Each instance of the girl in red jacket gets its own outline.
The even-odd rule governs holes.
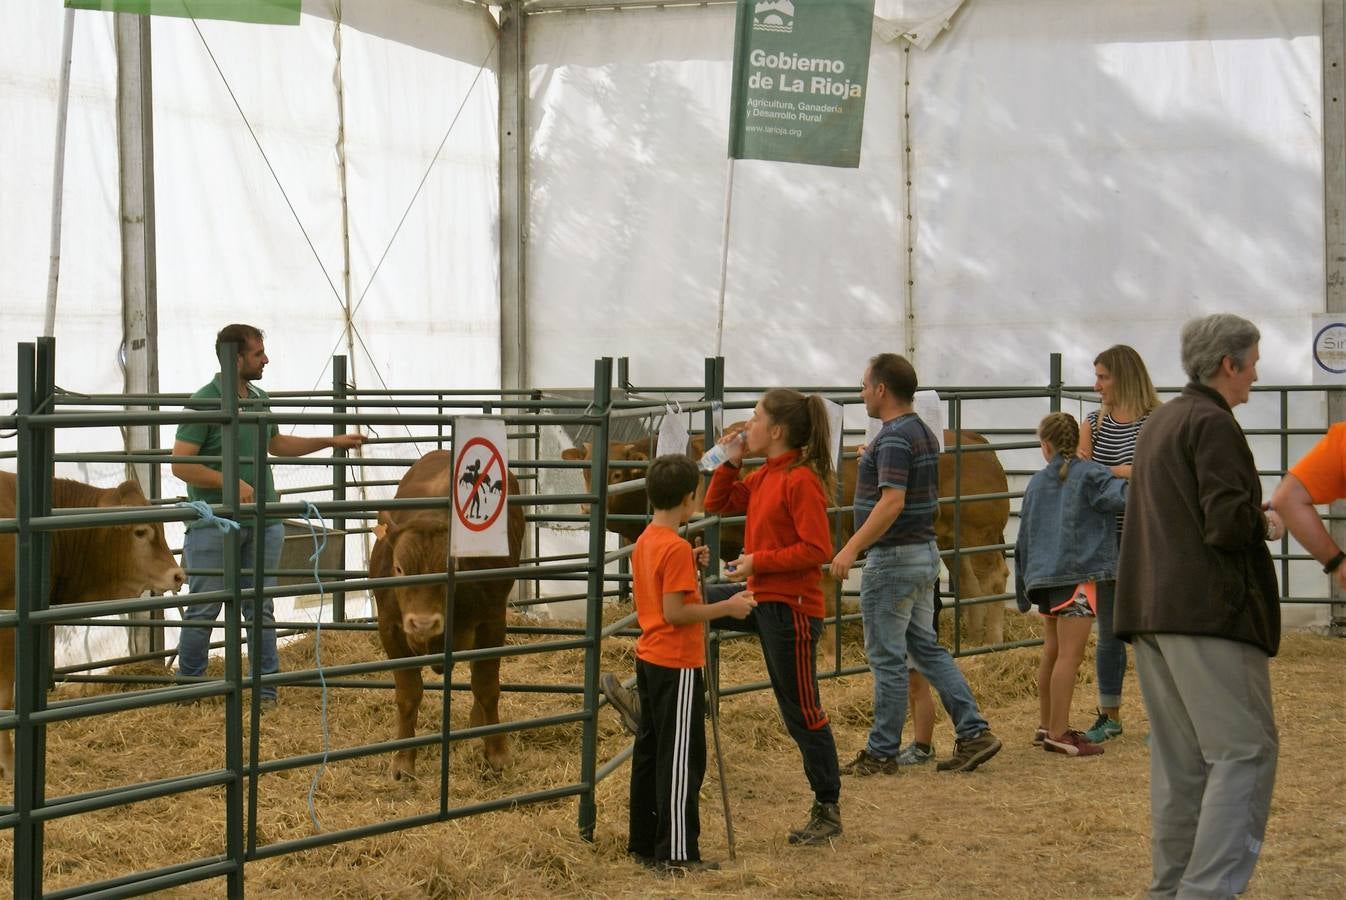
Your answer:
[[[791,844],[821,844],[842,833],[839,811],[840,774],[835,742],[819,698],[815,659],[824,613],[821,566],[832,559],[830,527],[826,511],[835,481],[827,416],[822,397],[785,389],[773,389],[762,396],[745,431],[745,440],[722,438],[729,460],[714,471],[705,499],[705,511],[731,514],[746,512],[743,554],[725,567],[729,580],[746,583],[759,604],[744,621],[719,620],[716,626],[752,631],[760,638],[765,663],[784,723],[801,751],[805,773],[815,796],[808,821],[788,835]],[[763,466],[742,478],[740,466],[745,450],[749,455],[767,457]],[[715,589],[736,592],[737,585],[711,587],[706,600],[717,599]]]

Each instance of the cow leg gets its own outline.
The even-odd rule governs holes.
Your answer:
[[[14,709],[14,628],[0,629],[0,709],[10,710]],[[14,751],[11,731],[0,731],[0,777],[12,783],[15,773]]]
[[[471,685],[474,698],[470,721],[473,726],[499,723],[498,703],[500,694],[499,683],[500,659],[476,660],[471,665]],[[498,772],[506,768],[511,761],[511,752],[507,736],[502,734],[484,737],[484,754],[487,763],[492,770]]]
[[[1009,573],[1003,554],[997,553],[986,553],[978,556],[974,564],[983,596],[997,595],[1005,592]],[[984,604],[979,608],[985,610],[984,627],[985,645],[1001,644],[1004,639],[1004,624],[1005,606],[1003,601],[991,604]]]
[[[397,669],[394,674],[397,709],[397,721],[396,738],[402,739],[414,736],[418,715],[423,693],[423,683],[421,669]],[[414,779],[416,748],[401,749],[395,753],[391,769],[391,777],[397,781],[403,778]]]
[[[987,605],[962,606],[962,622],[964,630],[961,643],[967,646],[980,646],[985,644]],[[975,599],[984,595],[973,561],[973,556],[961,555],[959,562],[958,598],[963,601]]]
[[[470,718],[472,727],[500,722],[498,708],[500,695],[499,678],[500,658],[473,661],[470,666],[473,702]],[[511,750],[506,734],[486,736],[483,740],[485,761],[493,771],[500,772],[508,766],[511,760]],[[485,623],[476,629],[476,648],[502,646],[504,642],[504,621],[497,623]]]

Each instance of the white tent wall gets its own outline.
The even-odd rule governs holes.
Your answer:
[[[492,387],[499,384],[498,172],[494,21],[484,8],[449,0],[307,0],[299,28],[199,21],[154,17],[152,22],[160,386],[166,392],[191,392],[213,377],[213,334],[228,321],[250,321],[266,330],[270,363],[261,386],[275,391],[331,387],[330,356],[349,352],[344,334],[346,295],[339,146],[345,151],[351,304],[357,335],[349,376],[357,385]],[[116,61],[109,13],[76,14],[65,188],[60,290],[56,321],[58,385],[74,391],[117,393],[123,389],[117,359],[122,333],[116,142]],[[20,3],[7,10],[7,29],[0,36],[0,112],[7,126],[0,135],[0,268],[7,276],[0,290],[0,391],[14,390],[16,345],[41,333],[47,287],[47,234],[63,9],[59,3]],[[62,661],[124,653],[124,631],[98,628],[93,635],[63,633]],[[63,430],[57,439],[59,452],[121,447],[120,434],[106,430]],[[57,472],[107,486],[123,478],[122,465],[60,465]],[[327,480],[323,468],[280,467],[275,474],[282,489]],[[267,156],[263,159],[230,95],[231,90]],[[164,495],[184,492],[164,467]],[[338,77],[344,90],[344,135],[338,117]],[[283,603],[278,617],[313,616]],[[169,525],[169,544],[180,545],[181,527]],[[370,448],[372,454],[405,455],[401,448]],[[348,550],[358,565],[361,548],[352,542]]]
[[[969,0],[926,50],[874,39],[861,168],[854,171],[748,161],[736,164],[722,345],[731,383],[854,383],[868,354],[909,347],[928,384],[1045,383],[1048,352],[1064,352],[1066,382],[1088,383],[1096,351],[1119,340],[1139,347],[1160,383],[1178,383],[1177,328],[1187,316],[1218,309],[1244,313],[1263,327],[1264,381],[1307,381],[1309,315],[1324,306],[1320,0],[1134,0],[1121,4],[1059,0]],[[346,352],[345,304],[357,329],[351,378],[361,386],[497,386],[500,374],[497,87],[494,21],[484,9],[452,0],[307,0],[299,29],[202,22],[153,20],[161,389],[190,391],[211,376],[210,338],[224,320],[252,320],[269,331],[266,388],[326,387],[331,352]],[[637,382],[696,383],[717,345],[733,5],[531,15],[525,19],[529,90],[526,281],[527,367],[534,386],[587,385],[594,356],[630,355]],[[79,391],[119,391],[120,300],[112,17],[80,12],[75,36],[58,338],[58,384]],[[0,205],[8,214],[0,224],[0,391],[13,389],[15,343],[39,333],[42,317],[61,10],[58,3],[13,3],[0,44]],[[204,48],[209,44],[294,204],[290,214]],[[878,0],[878,16],[916,20],[952,6],[950,0]],[[978,406],[973,424],[1026,424],[1038,407],[1004,403]],[[63,434],[60,450],[118,446],[115,432]],[[1321,425],[1325,405],[1317,396],[1295,404],[1292,424]],[[1272,405],[1261,397],[1238,413],[1246,425],[1272,424]],[[102,484],[119,478],[120,466],[101,471],[63,469]],[[340,145],[344,150],[348,246],[343,243]],[[1265,467],[1279,463],[1270,439],[1254,439]],[[290,470],[279,479],[292,486],[319,470]],[[902,123],[909,120],[910,171],[906,170]]]
[[[66,388],[88,392],[121,390],[122,379],[116,360],[121,338],[120,255],[117,238],[118,172],[115,149],[115,66],[110,17],[95,17],[88,27],[75,29],[70,84],[63,231],[69,254],[61,271],[60,285],[64,315],[56,333],[83,352],[69,354],[58,363],[56,382]],[[6,8],[6,28],[0,38],[0,142],[0,269],[6,275],[0,282],[0,391],[14,391],[17,361],[16,343],[42,333],[47,288],[53,145],[56,128],[57,69],[60,60],[62,11],[56,4],[21,3]]]
[[[1087,3],[1058,0],[996,0],[968,3],[950,34],[924,54],[913,53],[911,123],[917,354],[925,378],[933,383],[1003,383],[1005,374],[1044,382],[1046,352],[1063,351],[1068,382],[1091,380],[1093,355],[1113,342],[1129,343],[1141,350],[1158,382],[1182,383],[1177,340],[1179,323],[1195,315],[1222,310],[1250,317],[1264,330],[1262,380],[1288,384],[1309,381],[1308,326],[1324,299],[1320,7],[1319,0]]]
[[[377,388],[381,379],[396,387],[496,388],[500,383],[497,90],[494,22],[483,9],[418,2],[405,5],[420,16],[417,42],[403,45],[381,35],[346,29],[343,36],[352,271],[352,304],[357,306],[356,321],[371,358],[357,352],[359,385]]]
[[[868,355],[911,348],[924,383],[946,385],[1047,384],[1049,353],[1063,352],[1066,383],[1092,384],[1094,355],[1115,342],[1138,347],[1159,384],[1182,384],[1177,335],[1184,319],[1216,310],[1245,314],[1262,328],[1263,382],[1302,383],[1310,379],[1310,315],[1325,308],[1320,0],[1081,3],[1070,0],[969,0],[927,50],[873,40],[861,167],[853,171],[744,160],[735,167],[723,341],[728,383],[855,384]],[[529,17],[530,112],[528,292],[529,370],[540,385],[584,385],[594,356],[629,356],[637,384],[698,384],[704,356],[715,354],[734,9],[724,7],[574,12]],[[967,412],[973,426],[1030,426],[1047,409],[1044,401],[978,403]],[[915,21],[951,5],[943,0],[878,3],[876,14]],[[1278,425],[1278,397],[1262,395],[1238,413],[1248,428]],[[1291,400],[1291,425],[1321,427],[1325,398],[1313,394]],[[1281,465],[1277,439],[1252,439],[1264,469]],[[908,269],[902,219],[908,201],[914,224]],[[909,115],[910,172],[904,169],[900,124]],[[1315,585],[1311,564],[1295,565],[1296,585]],[[1007,466],[1034,468],[1031,454],[1008,454]],[[1286,618],[1323,617],[1327,608],[1299,609]],[[1295,438],[1288,458],[1298,458],[1310,441]],[[911,279],[910,325],[903,290]]]
[[[1183,320],[1211,312],[1234,312],[1255,321],[1262,331],[1260,377],[1266,383],[1291,384],[1311,381],[1311,315],[1325,309],[1321,73],[1321,4],[1318,0],[1090,3],[1053,0],[992,0],[967,3],[951,31],[925,53],[912,52],[910,122],[916,363],[929,384],[1046,384],[1049,352],[1063,353],[1063,377],[1068,384],[1091,384],[1094,356],[1114,342],[1137,347],[1158,384],[1183,384],[1178,335]],[[1024,425],[1046,411],[1046,403],[974,403],[965,414],[975,426]],[[1280,425],[1280,397],[1263,394],[1237,412],[1245,428],[1274,428]],[[1289,396],[1291,426],[1322,427],[1327,401],[1321,393]],[[1292,564],[1291,581],[1299,595],[1322,593],[1326,581],[1311,562]],[[1279,438],[1251,438],[1262,469],[1281,468]],[[1298,606],[1285,610],[1287,624],[1325,624],[1329,609]],[[1041,462],[1031,451],[1003,455],[1008,466],[1032,468]],[[1287,458],[1297,460],[1314,439],[1294,437]],[[1267,477],[1263,488],[1268,497],[1278,478]],[[1071,404],[1077,416],[1093,407]]]
[[[910,52],[910,102],[904,107],[899,44],[873,43],[862,165],[856,171],[744,161],[735,172],[724,347],[732,381],[856,382],[855,360],[911,342],[926,382],[992,385],[1044,379],[1047,352],[1067,352],[1067,376],[1086,381],[1096,349],[1124,339],[1147,352],[1159,381],[1177,382],[1176,326],[1190,316],[1219,309],[1246,314],[1264,327],[1265,380],[1306,381],[1308,316],[1323,306],[1323,238],[1320,1],[1194,0],[1113,4],[1042,0],[970,0],[933,48]],[[631,355],[647,383],[695,380],[714,343],[724,194],[733,7],[536,15],[528,19],[530,90],[529,365],[541,385],[583,384],[594,355]],[[906,334],[902,301],[901,193],[907,176],[912,180],[914,333]],[[910,111],[911,173],[903,172],[897,124]]]
[[[700,381],[703,358],[715,353],[727,171],[728,116],[734,12],[733,6],[538,15],[527,20],[530,99],[528,302],[529,370],[539,385],[585,384],[594,357],[630,355],[639,381],[660,384]],[[871,88],[858,171],[743,161],[735,169],[723,343],[735,383],[785,379],[793,383],[847,383],[857,379],[853,359],[838,351],[862,330],[882,346],[899,346],[903,336],[900,284],[904,276],[899,237],[900,145],[892,85],[900,85],[901,49],[876,40],[871,55]]]

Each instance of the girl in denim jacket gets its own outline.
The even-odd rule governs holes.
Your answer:
[[[1044,618],[1044,646],[1037,677],[1040,719],[1034,743],[1041,743],[1045,751],[1076,756],[1101,755],[1104,749],[1069,727],[1068,721],[1075,680],[1085,649],[1100,594],[1114,590],[1117,561],[1114,517],[1124,509],[1127,483],[1100,464],[1078,458],[1079,425],[1071,415],[1059,412],[1044,417],[1037,430],[1046,467],[1032,477],[1024,496],[1015,553],[1015,580],[1019,610],[1026,612],[1035,605]]]

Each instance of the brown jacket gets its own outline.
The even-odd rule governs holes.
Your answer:
[[[1266,519],[1261,509],[1261,487],[1250,447],[1227,402],[1214,390],[1193,382],[1177,397],[1152,413],[1137,441],[1118,569],[1114,630],[1125,641],[1138,634],[1164,633],[1219,637],[1251,644],[1274,656],[1280,639],[1279,591],[1272,560],[1265,542]]]

